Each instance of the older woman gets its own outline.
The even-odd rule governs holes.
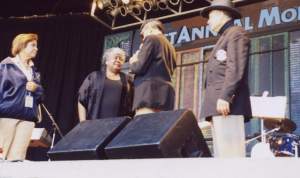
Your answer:
[[[127,75],[120,71],[125,61],[125,51],[119,48],[110,48],[105,51],[103,56],[102,65],[102,70],[95,71],[88,75],[82,84],[79,90],[78,95],[78,111],[80,122],[87,120],[94,119],[98,119],[114,117],[132,115],[131,109],[132,103],[133,92],[132,83],[128,75]]]
[[[31,134],[36,122],[39,120],[39,103],[43,90],[40,83],[40,77],[33,66],[33,60],[38,52],[37,44],[38,36],[35,34],[18,34],[13,41],[11,51],[13,57],[6,57],[0,64],[0,147],[3,150],[2,159],[11,160],[24,160],[26,155],[27,148],[30,142]]]

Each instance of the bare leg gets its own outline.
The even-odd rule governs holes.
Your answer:
[[[161,110],[151,108],[143,107],[145,108],[140,108],[136,110],[136,115],[135,113],[136,116],[139,115],[153,113],[158,112]]]

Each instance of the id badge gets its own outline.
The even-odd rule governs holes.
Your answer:
[[[25,98],[25,107],[32,108],[33,108],[33,97],[29,95],[28,94]]]

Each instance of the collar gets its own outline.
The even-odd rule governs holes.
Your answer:
[[[2,60],[0,64],[16,64],[13,62],[13,58],[10,57],[6,57],[3,61]]]
[[[228,20],[230,21],[226,22],[220,30],[219,33],[221,35],[229,28],[233,26],[234,26],[234,21],[232,20]]]
[[[33,73],[32,64],[34,63],[31,63],[31,65],[29,60],[29,65],[30,65],[29,68],[27,68],[23,65],[21,61],[20,56],[17,55],[13,58],[12,59],[13,63],[18,67],[16,68],[19,68],[25,76],[28,81],[32,81],[34,76],[32,75],[34,75]]]

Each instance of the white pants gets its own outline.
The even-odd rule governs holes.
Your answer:
[[[217,116],[213,117],[212,129],[213,143],[214,153],[214,157],[225,158],[241,157],[245,157],[246,155],[245,139],[244,120],[243,116],[238,116],[230,115],[225,117],[221,116]]]
[[[31,137],[32,132],[35,126],[34,122],[20,120],[16,119],[6,118],[0,118],[0,146],[3,150],[3,159],[10,160],[24,160],[26,156],[27,149],[29,145]]]

